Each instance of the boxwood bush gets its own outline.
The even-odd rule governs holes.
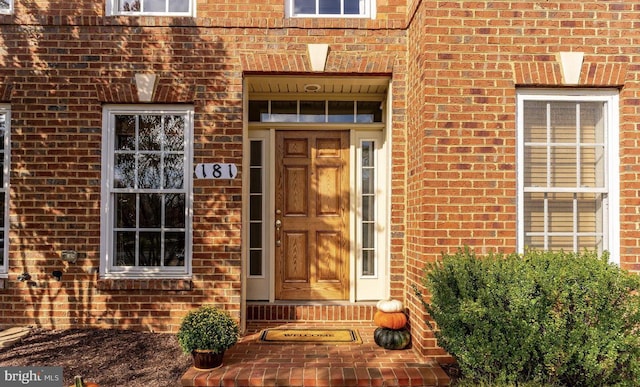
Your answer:
[[[524,254],[476,256],[468,247],[452,255],[444,255],[441,261],[426,268],[423,284],[430,294],[428,298],[415,289],[431,318],[427,323],[434,332],[440,346],[455,358],[465,378],[502,383],[536,382],[546,385],[592,386],[611,385],[640,385],[640,277],[629,273],[610,263],[607,254],[528,251]]]

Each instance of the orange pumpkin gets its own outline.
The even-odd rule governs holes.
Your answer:
[[[402,312],[389,312],[377,311],[374,316],[374,322],[377,326],[390,329],[401,329],[405,327],[407,323],[407,316]]]
[[[84,381],[82,382],[84,387],[100,387],[99,384],[92,382],[84,382]],[[77,384],[73,384],[68,387],[75,387],[76,385]]]

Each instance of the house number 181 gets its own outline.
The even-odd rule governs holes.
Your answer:
[[[209,163],[205,164],[197,164],[195,170],[195,174],[198,179],[234,179],[237,175],[237,167],[235,164],[215,163]]]

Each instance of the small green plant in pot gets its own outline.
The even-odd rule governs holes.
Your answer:
[[[203,306],[195,310],[190,311],[183,319],[179,330],[177,334],[177,339],[182,350],[187,354],[192,354],[194,361],[194,366],[199,369],[209,369],[216,368],[222,365],[222,359],[225,351],[237,343],[239,335],[239,328],[237,322],[226,312],[211,306]]]

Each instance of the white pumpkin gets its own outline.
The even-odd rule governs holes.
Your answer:
[[[403,304],[401,301],[393,299],[389,299],[391,300],[382,300],[378,301],[377,306],[378,310],[385,312],[391,313],[396,312],[400,312],[404,310]]]

